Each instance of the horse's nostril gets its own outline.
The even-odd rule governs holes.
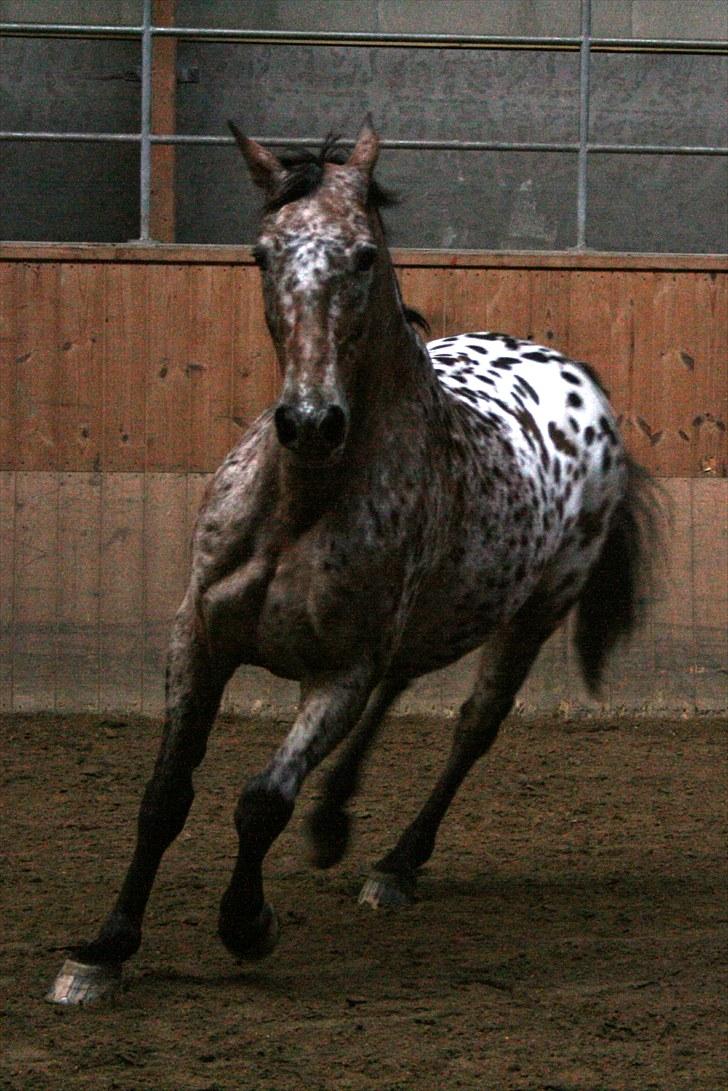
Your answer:
[[[346,434],[347,422],[346,414],[340,406],[332,405],[326,409],[319,419],[318,424],[318,431],[321,438],[332,450],[340,446],[343,442]]]
[[[274,415],[274,421],[278,438],[282,445],[286,447],[290,447],[294,445],[298,437],[299,430],[298,417],[295,411],[290,406],[282,405],[277,408]]]

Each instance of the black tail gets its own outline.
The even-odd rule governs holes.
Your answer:
[[[594,693],[598,691],[606,659],[618,641],[629,636],[641,620],[648,596],[654,592],[658,583],[658,568],[663,557],[663,532],[666,513],[662,492],[647,471],[628,458],[625,493],[613,513],[608,533],[599,557],[580,596],[577,613],[575,640],[584,679],[590,691]]]

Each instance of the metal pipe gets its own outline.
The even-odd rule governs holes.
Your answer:
[[[482,141],[382,139],[379,147],[392,150],[444,150],[456,152],[469,151],[558,152],[577,152],[579,147],[577,143],[522,143],[516,142]],[[187,145],[231,145],[235,143],[234,138],[228,136],[169,134],[155,134],[151,137],[152,143]],[[315,147],[321,143],[321,136],[312,138],[264,137],[253,136],[254,141],[268,147],[295,148],[308,148]],[[353,147],[355,143],[351,138],[338,141],[342,147]]]
[[[153,43],[151,31],[152,21],[152,0],[143,0],[143,31],[141,43],[141,116],[140,147],[140,241],[148,241],[150,236],[151,202],[151,118],[152,92],[152,55]]]
[[[522,36],[431,34],[414,33],[293,31],[160,26],[152,25],[150,29],[152,36],[167,36],[213,41],[229,41],[242,43],[331,45],[346,44],[354,46],[399,47],[563,49],[573,51],[580,49],[581,38],[568,36]],[[4,22],[0,24],[0,34],[34,37],[64,36],[69,37],[106,37],[127,38],[140,37],[144,32],[144,25],[83,24]],[[641,51],[671,51],[728,54],[728,43],[718,39],[620,38],[600,37],[591,39],[592,50]]]
[[[588,190],[588,158],[590,87],[590,47],[591,25],[591,0],[581,0],[581,31],[579,89],[579,144],[577,170],[577,231],[576,248],[580,250],[586,247],[586,225]]]
[[[473,141],[384,140],[380,146],[392,150],[441,150],[457,152],[472,151],[545,152],[578,153],[580,146],[577,142],[567,143],[528,143]],[[141,143],[140,133],[117,133],[0,131],[0,141],[35,142],[124,143]],[[611,154],[617,153],[659,155],[728,156],[728,146],[676,145],[639,145],[587,143],[588,153]],[[184,134],[149,134],[150,145],[222,146],[235,144],[234,138],[227,136]],[[268,147],[315,147],[320,141],[320,137],[298,138],[255,136],[257,142]],[[354,140],[341,140],[342,147],[354,147]]]
[[[728,147],[718,146],[683,145],[637,145],[588,143],[587,149],[590,154],[612,154],[616,153],[654,155],[691,155],[724,156],[728,155]]]
[[[143,26],[129,25],[99,24],[77,24],[10,22],[0,22],[0,33],[8,36],[47,37],[63,36],[72,37],[91,37],[103,35],[105,37],[139,37],[143,31]]]
[[[17,131],[0,131],[0,140],[10,141],[31,142],[38,141],[59,142],[98,143],[140,143],[140,133],[114,133],[100,132],[96,133],[78,132],[61,132],[39,131],[35,132]]]

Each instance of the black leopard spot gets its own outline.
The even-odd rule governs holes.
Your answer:
[[[540,404],[540,400],[538,395],[531,385],[521,376],[517,376],[516,383],[526,396],[530,397],[536,404]]]
[[[577,448],[565,434],[554,422],[549,422],[548,429],[549,435],[557,450],[574,458],[577,454]]]

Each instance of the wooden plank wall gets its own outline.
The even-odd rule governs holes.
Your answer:
[[[258,275],[246,252],[172,247],[138,250],[108,247],[4,247],[0,253],[0,709],[116,710],[158,712],[162,701],[164,655],[170,621],[185,586],[190,529],[207,477],[250,421],[276,396],[277,374],[262,315]],[[718,259],[660,258],[658,268],[646,258],[552,255],[432,255],[396,254],[406,300],[426,314],[435,336],[468,328],[499,329],[552,344],[595,365],[610,389],[633,454],[662,479],[673,500],[675,522],[670,539],[672,578],[638,641],[616,664],[604,697],[609,708],[728,708],[728,267]],[[521,698],[529,708],[587,707],[564,631],[553,638]],[[240,672],[228,702],[241,710],[290,711],[295,691],[256,671]],[[468,665],[423,681],[405,708],[435,711],[451,708],[466,691]]]

